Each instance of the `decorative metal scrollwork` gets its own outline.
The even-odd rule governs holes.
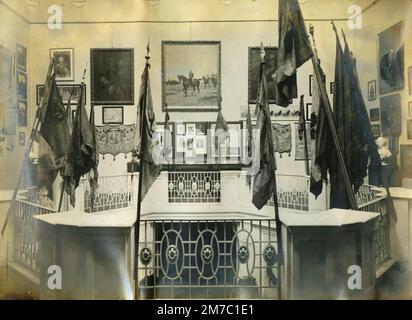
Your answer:
[[[238,250],[238,257],[241,264],[246,264],[249,258],[249,249],[245,246],[241,246]]]
[[[139,255],[141,263],[146,266],[151,262],[152,257],[152,253],[150,249],[146,247],[142,248]]]
[[[277,254],[275,249],[274,246],[270,245],[267,245],[264,250],[263,253],[264,260],[269,267],[273,266],[276,263],[277,259]]]
[[[232,268],[237,278],[240,278],[240,276],[248,276],[248,277],[252,275],[255,267],[255,243],[250,231],[245,230],[243,229],[238,231],[233,238],[231,245],[231,258]]]
[[[175,230],[165,230],[161,241],[160,250],[160,263],[162,271],[165,276],[170,279],[176,279],[180,277],[183,269],[184,263],[184,245],[180,233]]]
[[[219,241],[217,237],[215,232],[209,229],[201,231],[197,239],[195,249],[196,257],[201,257],[196,259],[196,266],[199,274],[201,278],[208,280],[214,278],[217,274],[219,267]]]

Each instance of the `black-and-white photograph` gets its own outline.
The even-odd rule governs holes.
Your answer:
[[[130,105],[134,104],[134,49],[122,49],[90,49],[91,83],[91,99],[93,104],[98,105]]]
[[[377,96],[376,80],[373,80],[368,82],[368,101],[371,101],[376,100]]]
[[[50,59],[54,59],[55,67],[56,81],[75,81],[74,68],[74,49],[70,48],[65,49],[50,49]]]
[[[375,121],[379,121],[380,119],[380,109],[378,108],[372,108],[369,110],[370,116],[370,121],[374,122]]]
[[[211,111],[220,109],[221,87],[221,45],[219,41],[162,41],[162,96],[163,106],[167,105],[167,110],[172,111]]]
[[[102,107],[102,123],[105,124],[123,124],[124,120],[124,111],[122,106],[110,107],[105,107]]]

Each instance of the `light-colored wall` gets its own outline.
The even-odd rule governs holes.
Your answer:
[[[31,101],[29,98],[28,103],[28,127],[16,127],[16,133],[13,137],[13,148],[11,151],[7,150],[7,141],[0,142],[3,149],[3,154],[0,154],[0,189],[13,189],[17,180],[18,168],[22,160],[25,147],[19,144],[19,132],[24,132],[26,137],[26,144],[30,125],[33,120],[31,115],[35,109],[29,105]],[[8,49],[14,54],[16,50],[16,43],[23,45],[29,49],[29,25],[26,20],[7,8],[0,2],[0,46],[3,46]],[[13,89],[10,93],[11,100],[14,106],[16,106],[16,100],[15,83]],[[28,73],[29,84],[30,82],[30,70]],[[32,86],[28,86],[29,93]],[[28,65],[29,71],[31,67]]]

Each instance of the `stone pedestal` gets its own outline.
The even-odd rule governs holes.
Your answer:
[[[135,209],[125,209],[95,214],[89,214],[79,211],[73,211],[36,216],[39,226],[40,299],[133,299],[133,288],[131,259],[131,231],[135,221]],[[58,288],[59,284],[59,270],[61,270],[61,289]]]
[[[375,279],[375,260],[374,223],[379,214],[375,213],[333,209],[325,212],[306,215],[290,214],[281,212],[282,233],[285,256],[285,264],[283,273],[282,298],[287,299],[365,299],[374,297]],[[359,267],[361,271],[360,288],[351,290],[348,285],[348,281],[353,273],[349,273],[351,269]]]

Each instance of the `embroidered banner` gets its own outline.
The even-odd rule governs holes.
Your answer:
[[[285,153],[291,153],[292,147],[291,126],[290,124],[284,125],[276,123],[272,123],[273,133],[273,137],[274,151],[280,153],[280,154]]]
[[[110,154],[115,156],[121,153],[127,153],[131,152],[134,146],[135,131],[135,125],[120,125],[116,126],[108,125],[103,126],[96,126],[96,133],[98,146],[100,154]]]

